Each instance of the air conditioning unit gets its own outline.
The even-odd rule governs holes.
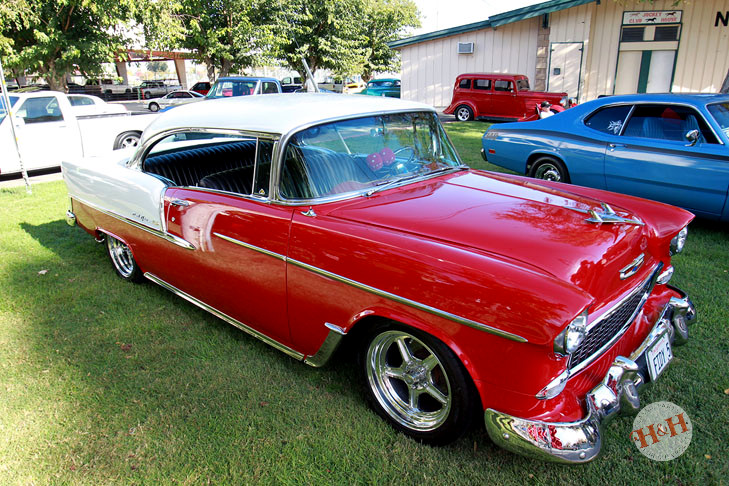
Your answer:
[[[472,54],[474,51],[474,43],[472,42],[462,43],[464,42],[459,42],[458,44],[458,48],[457,50],[458,54]]]

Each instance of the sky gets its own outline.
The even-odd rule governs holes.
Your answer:
[[[417,35],[457,26],[485,20],[489,17],[496,14],[543,2],[543,0],[424,0],[414,0],[421,14],[421,28],[414,30],[411,35]]]

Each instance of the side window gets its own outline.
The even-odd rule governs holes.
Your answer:
[[[625,120],[629,113],[632,105],[620,105],[614,106],[603,107],[587,117],[585,121],[585,125],[590,128],[600,131],[607,134],[616,135],[620,135],[624,125]]]
[[[504,80],[496,80],[494,83],[494,89],[495,91],[506,92],[512,92],[513,90],[513,85],[512,81]]]
[[[714,135],[700,114],[695,109],[685,106],[657,104],[653,105],[647,104],[645,105],[637,105],[627,124],[623,135],[627,136],[685,142],[685,134],[692,130],[700,130],[699,143],[718,143]]]
[[[476,79],[474,82],[474,89],[481,90],[490,90],[491,88],[491,80],[485,79]]]
[[[275,83],[271,82],[264,82],[263,85],[263,94],[269,94],[278,93],[278,89]]]
[[[459,83],[458,87],[462,89],[470,89],[471,87],[471,79],[462,79]]]
[[[30,98],[25,101],[18,111],[18,117],[22,118],[26,124],[61,121],[64,119],[58,101],[55,97],[42,97],[40,98]]]
[[[254,194],[254,188],[258,195],[267,195],[272,148],[272,142],[261,141],[262,148],[258,152],[258,163],[260,167],[256,168],[256,148],[259,138],[222,133],[191,132],[179,133],[166,137],[155,144],[144,160],[142,166],[144,172],[154,175],[173,186],[196,187],[247,195]]]
[[[269,186],[271,171],[273,149],[274,143],[267,140],[259,140],[253,189],[253,194],[256,195],[266,197],[269,195]]]

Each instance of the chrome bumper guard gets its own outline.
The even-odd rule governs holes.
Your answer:
[[[682,345],[688,341],[688,324],[696,318],[696,312],[694,306],[686,294],[672,286],[682,297],[669,300],[648,336],[629,358],[618,355],[602,381],[585,396],[587,416],[576,422],[546,422],[519,418],[490,409],[485,410],[485,423],[488,434],[496,445],[522,455],[552,462],[569,463],[583,463],[593,460],[600,452],[602,440],[601,426],[619,414],[630,415],[636,414],[640,407],[638,388],[650,381],[646,361],[646,351],[664,334],[668,334],[673,345]]]
[[[67,210],[66,213],[65,219],[68,225],[73,227],[76,223],[76,217],[74,213],[70,210]]]

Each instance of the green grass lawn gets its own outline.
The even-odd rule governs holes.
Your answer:
[[[82,230],[65,225],[66,193],[62,181],[36,185],[31,196],[21,188],[0,191],[0,485],[91,484],[425,484],[726,484],[729,471],[729,234],[727,226],[701,221],[692,224],[686,251],[674,259],[676,284],[688,290],[700,313],[688,345],[675,349],[675,360],[656,385],[642,389],[643,404],[666,400],[686,409],[694,425],[692,444],[682,457],[664,464],[640,456],[630,437],[633,418],[620,418],[606,425],[603,454],[591,464],[571,467],[532,461],[494,447],[480,425],[455,444],[442,448],[425,447],[397,433],[367,408],[356,382],[357,375],[348,355],[340,353],[325,369],[313,369],[284,355],[151,283],[133,285],[115,276],[104,249]],[[480,138],[488,124],[473,122],[446,125],[466,164],[492,169],[479,158]]]

